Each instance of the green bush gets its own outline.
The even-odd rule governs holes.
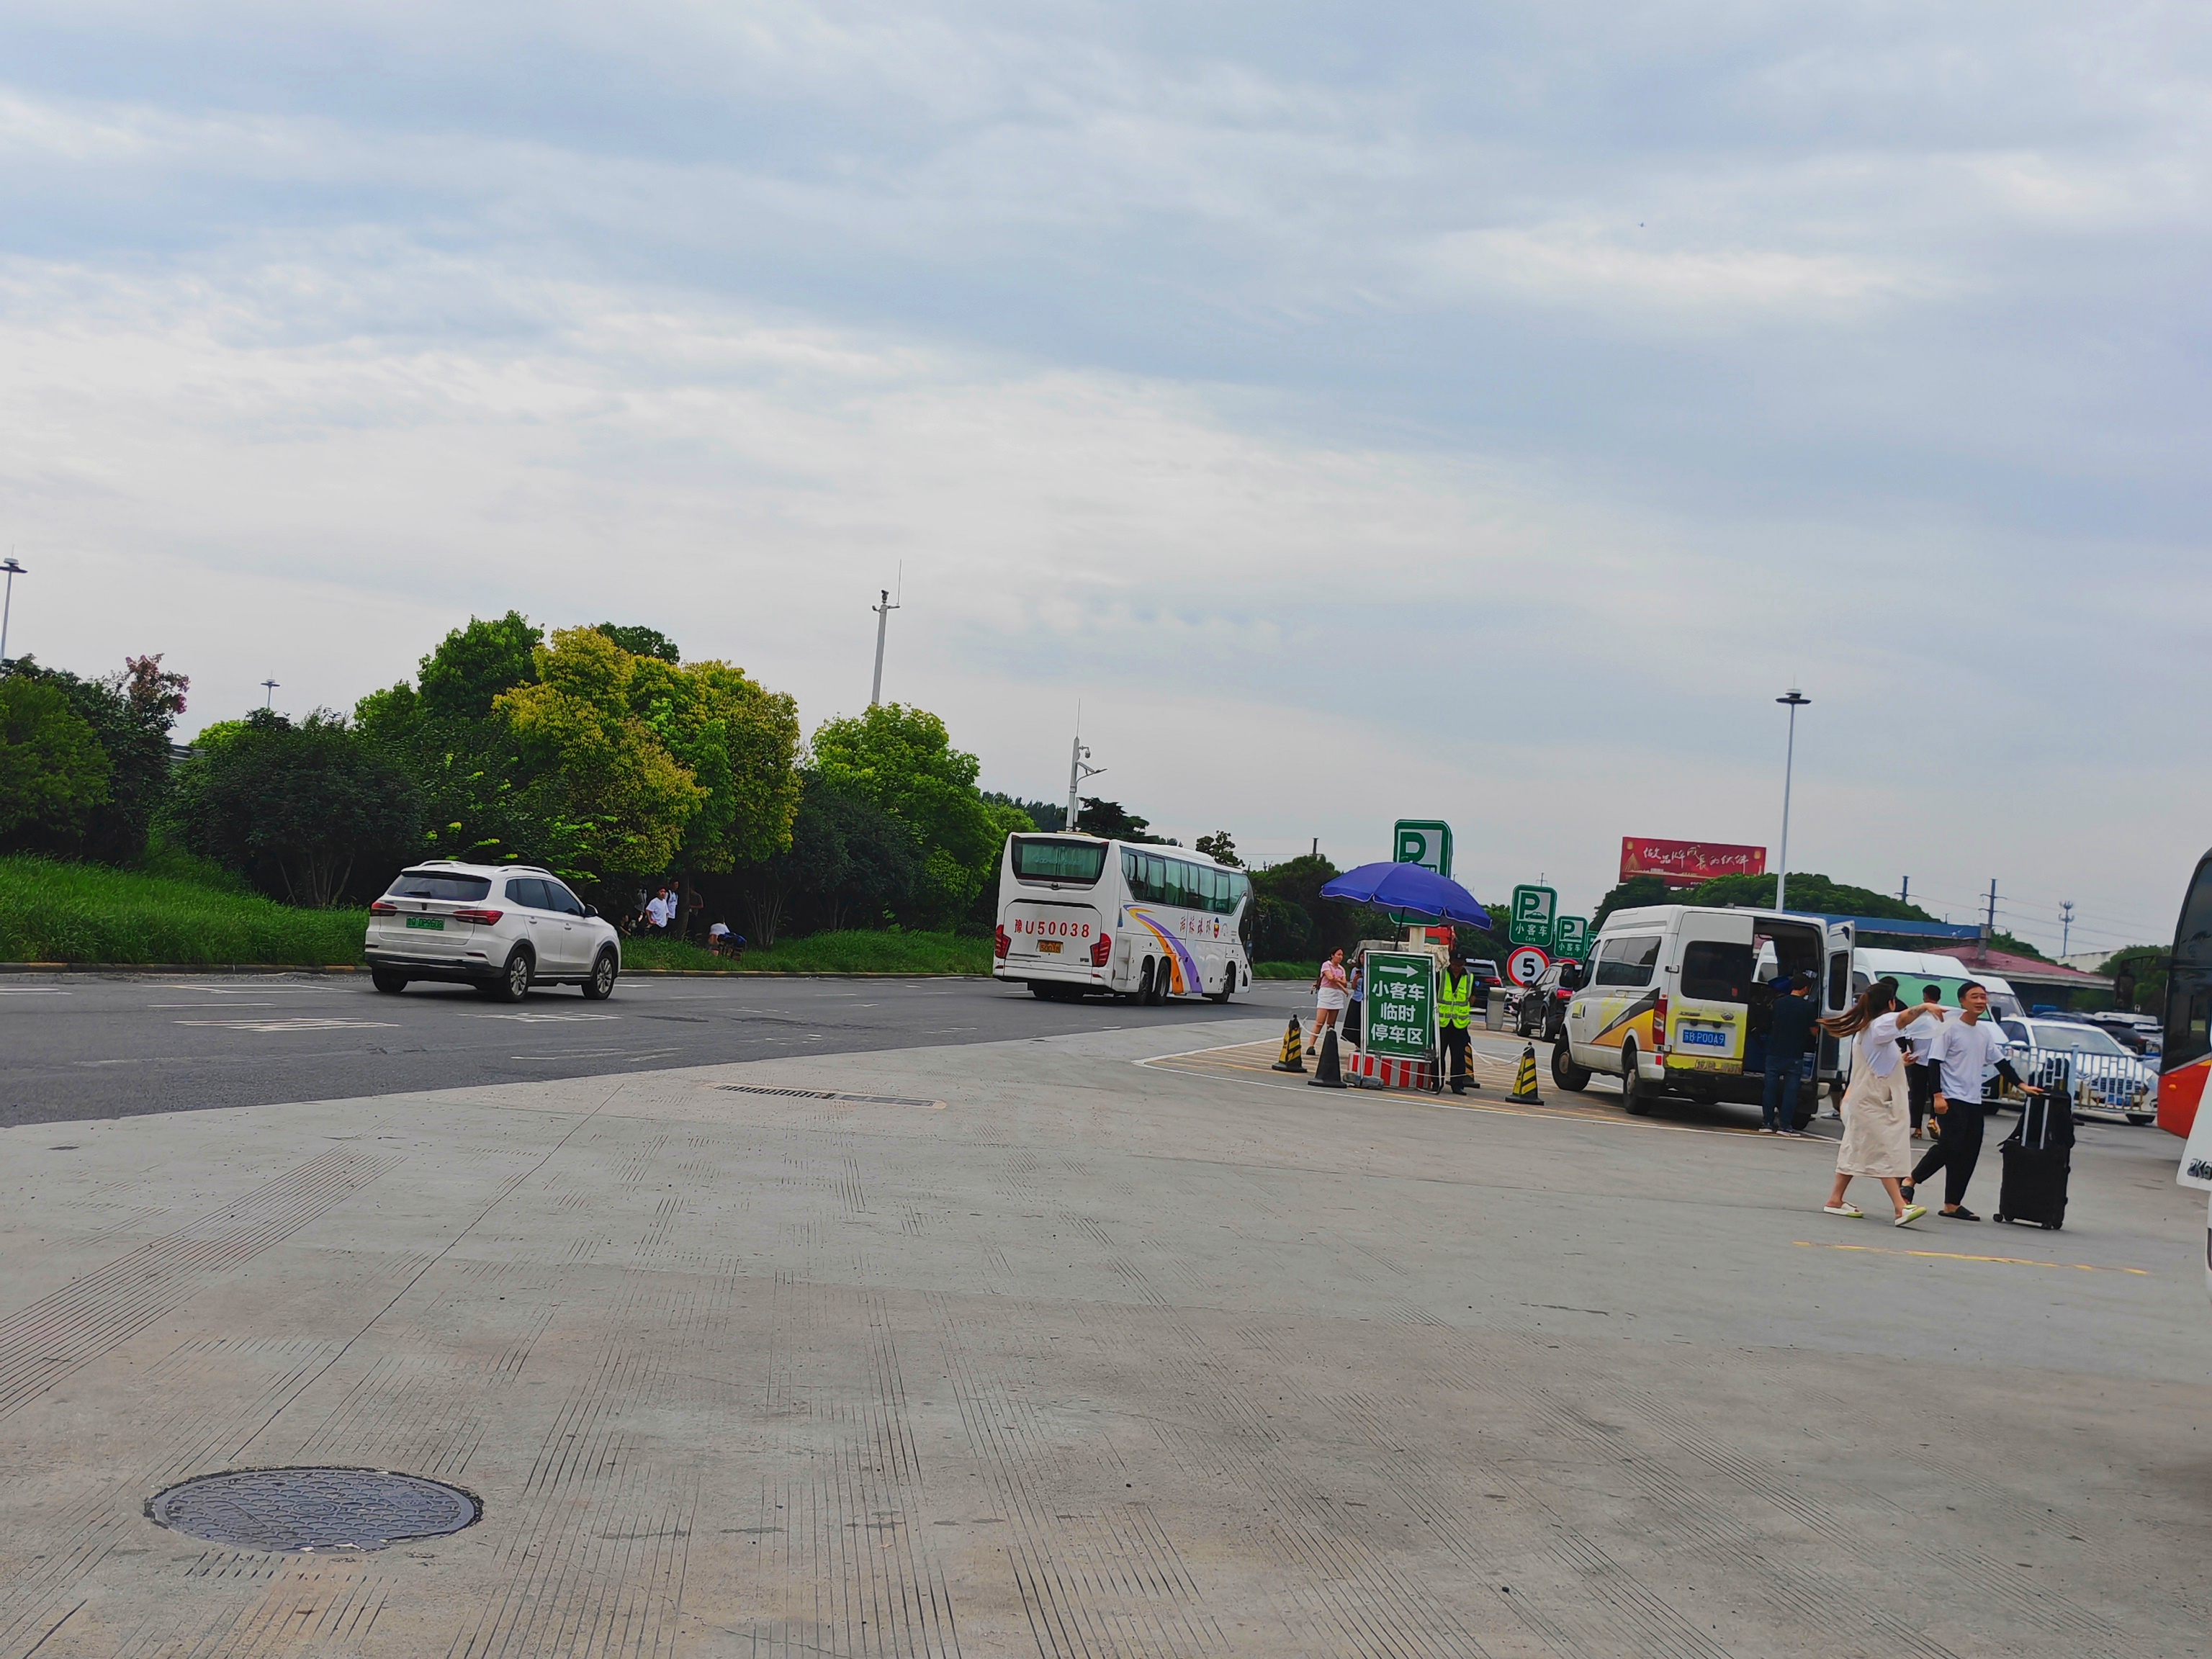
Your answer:
[[[1317,960],[1312,963],[1286,962],[1263,962],[1254,963],[1252,972],[1255,979],[1313,981],[1318,973],[1319,964]]]
[[[0,961],[70,963],[334,965],[361,963],[367,912],[358,909],[307,910],[177,873],[61,863],[30,855],[0,856]],[[201,861],[170,853],[156,860],[163,872],[189,869]]]

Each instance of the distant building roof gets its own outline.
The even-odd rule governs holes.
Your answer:
[[[2077,990],[2112,988],[2112,979],[2064,965],[1978,945],[1967,945],[1953,951],[1971,972],[1978,969],[1999,975],[2017,988],[2037,985]]]

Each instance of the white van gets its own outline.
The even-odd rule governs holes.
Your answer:
[[[1774,993],[1759,975],[1814,972],[1823,1015],[1840,1013],[1852,999],[1853,927],[1815,915],[1679,905],[1618,910],[1607,917],[1590,953],[1589,978],[1570,1004],[1553,1060],[1553,1079],[1562,1089],[1583,1090],[1595,1072],[1619,1075],[1630,1113],[1648,1115],[1661,1095],[1670,1091],[1701,1101],[1759,1104],[1763,1097],[1765,1029]],[[1837,1045],[1824,1037],[1819,1046],[1814,1080],[1834,1076]],[[1809,1121],[1818,1094],[1808,1091],[1798,1103],[1796,1123]]]
[[[1969,980],[1982,986],[1989,995],[1991,1014],[2018,1018],[2026,1012],[2010,984],[1998,975],[1975,971],[1956,956],[1862,946],[1854,952],[1853,974],[1854,997],[1877,979],[1886,976],[1897,980],[1899,997],[1909,1003],[1920,1001],[1923,987],[1932,983],[1942,988],[1944,1006],[1956,1008],[1959,988]]]

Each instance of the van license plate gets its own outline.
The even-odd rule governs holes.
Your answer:
[[[423,915],[416,915],[405,918],[405,926],[410,928],[419,928],[442,931],[444,925],[443,918]]]
[[[1062,948],[1062,941],[1056,939],[1046,939],[1038,941],[1037,949],[1039,952],[1046,954],[1060,954]]]
[[[1678,1040],[1682,1043],[1692,1046],[1716,1048],[1728,1047],[1728,1034],[1724,1031],[1678,1026],[1677,1032]]]

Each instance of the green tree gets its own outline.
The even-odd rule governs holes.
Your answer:
[[[419,834],[419,799],[410,781],[386,755],[337,715],[319,710],[296,725],[280,714],[257,709],[243,721],[221,724],[203,732],[192,756],[179,767],[163,820],[179,845],[252,880],[264,890],[296,904],[324,908],[340,901],[356,884],[380,889],[392,867],[412,855]]]
[[[1149,820],[1128,812],[1120,803],[1096,798],[1081,798],[1077,828],[1082,832],[1103,838],[1151,844],[1176,844],[1151,833]]]
[[[586,881],[665,870],[682,843],[685,829],[708,798],[689,769],[670,754],[651,727],[631,709],[630,693],[638,660],[594,628],[558,629],[536,653],[537,679],[498,694],[492,708],[511,725],[523,765],[538,777],[557,772],[564,823],[574,827],[578,877]]]
[[[1214,859],[1217,862],[1232,867],[1243,867],[1230,832],[1224,830],[1198,836],[1194,843],[1194,850]]]
[[[417,688],[423,714],[433,716],[478,720],[489,714],[498,696],[538,678],[538,654],[544,632],[517,611],[512,611],[490,622],[472,617],[466,627],[451,631],[434,652],[421,660]]]
[[[908,904],[921,867],[921,850],[912,830],[884,809],[811,773],[803,776],[801,796],[787,847],[745,867],[738,883],[754,943],[770,947],[794,915],[830,929],[876,921]]]
[[[1390,937],[1401,931],[1387,912],[1322,897],[1320,889],[1340,873],[1326,856],[1310,854],[1250,872],[1255,898],[1297,908],[1306,919],[1304,942],[1314,953],[1325,957],[1337,948],[1353,949],[1361,939]],[[1266,921],[1272,914],[1279,919],[1272,925],[1285,946],[1299,942],[1287,936],[1296,930],[1267,905],[1261,904],[1255,911],[1255,924]]]
[[[910,907],[913,919],[923,926],[951,927],[972,908],[1000,858],[1007,835],[1031,822],[1017,809],[990,805],[975,786],[979,767],[975,757],[953,749],[942,720],[925,710],[893,704],[873,706],[861,715],[830,720],[817,730],[811,745],[814,769],[832,786],[877,805],[908,826],[923,851]]]
[[[40,673],[11,672],[0,680],[0,837],[38,839],[81,835],[91,811],[109,799],[111,765],[91,724],[72,705],[66,690]]]
[[[2129,947],[2116,952],[2103,963],[2100,971],[2116,981],[2112,1001],[2120,1009],[2164,1018],[2171,957],[2167,947],[2143,945]]]
[[[41,669],[27,657],[12,664],[13,672],[56,688],[90,728],[109,766],[106,798],[62,820],[23,830],[10,838],[10,844],[64,859],[87,858],[118,865],[134,862],[144,855],[150,824],[167,786],[170,766],[169,732],[183,709],[188,683],[184,676],[163,670],[159,655],[126,659],[125,669],[95,679],[85,679],[65,671]]]
[[[658,657],[634,656],[629,698],[630,706],[673,757],[690,771],[704,798],[686,828],[680,855],[685,866],[718,872],[730,871],[737,863],[769,858],[788,846],[801,794],[797,761],[800,734],[796,703],[788,695],[769,692],[733,665],[710,659],[680,667]]]
[[[595,625],[596,629],[633,656],[654,659],[670,665],[680,665],[681,653],[675,643],[659,630],[645,626],[620,625],[604,622]]]
[[[1641,873],[1622,880],[1602,897],[1591,919],[1590,928],[1593,938],[1602,927],[1607,918],[1616,910],[1668,903],[1675,890],[1670,889],[1661,876]]]

